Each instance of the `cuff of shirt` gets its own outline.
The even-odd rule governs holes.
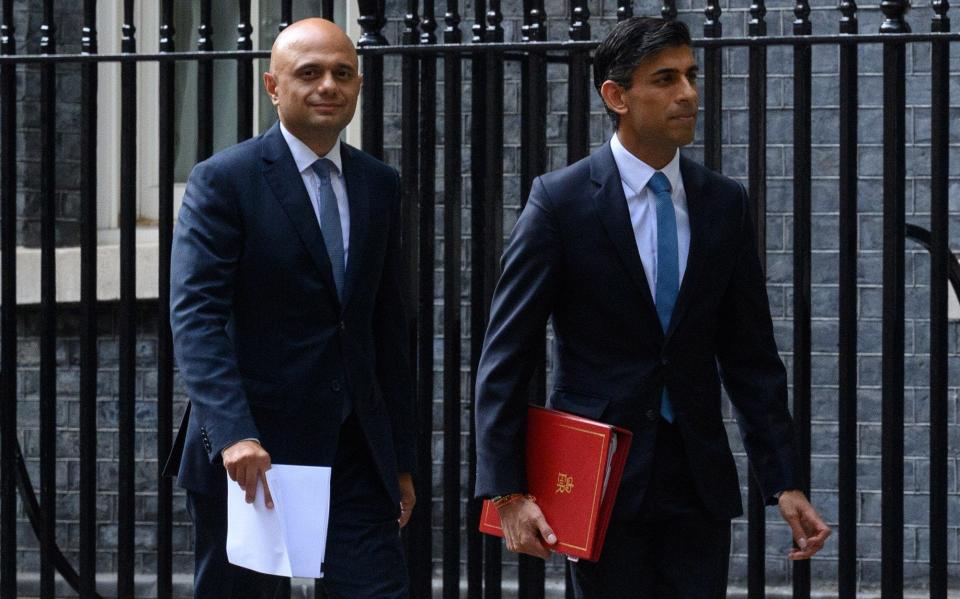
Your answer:
[[[246,441],[251,441],[256,443],[259,445],[261,444],[257,438],[244,438],[246,439],[241,439],[230,444],[225,447],[221,450],[221,457],[223,457],[224,452],[229,448],[238,443]],[[775,495],[778,497],[779,494]]]

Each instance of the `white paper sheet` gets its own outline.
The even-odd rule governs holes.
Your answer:
[[[331,468],[325,467],[298,466],[274,464],[266,474],[274,504],[274,509],[266,509],[262,484],[258,484],[255,500],[251,505],[245,502],[245,494],[236,482],[227,479],[228,495],[228,528],[226,549],[229,563],[259,572],[290,577],[319,578],[323,576],[322,570],[329,517]]]

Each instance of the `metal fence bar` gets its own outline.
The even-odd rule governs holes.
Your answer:
[[[419,307],[418,258],[419,208],[420,204],[419,183],[419,57],[411,55],[402,57],[401,111],[404,116],[401,125],[401,146],[400,165],[402,193],[402,246],[407,283],[406,305],[413,312]],[[416,503],[409,525],[403,532],[408,557],[418,550],[417,539],[421,537],[416,533],[423,520],[430,521],[430,500]],[[420,44],[418,5],[418,0],[407,0],[401,41],[405,44]],[[419,314],[415,314],[408,323],[409,354],[412,358],[412,377],[415,396],[419,398],[420,379],[418,375],[416,358],[419,354]],[[423,473],[423,461],[418,461],[417,481],[422,489],[425,481],[429,481],[431,477],[430,467]],[[416,559],[409,559],[407,565],[411,584],[416,580],[418,573]],[[418,452],[421,445],[418,440]]]
[[[123,63],[121,67],[121,143],[120,172],[121,182],[120,215],[120,311],[118,322],[119,337],[118,436],[118,535],[117,547],[118,597],[133,597],[135,569],[135,475],[136,333],[136,222],[137,214],[136,159],[137,127],[137,63]],[[133,0],[124,0],[124,15],[122,52],[136,53]]]
[[[764,46],[751,46],[748,51],[749,86],[748,99],[749,120],[748,131],[749,142],[748,153],[748,191],[753,207],[753,220],[756,228],[757,250],[761,265],[766,270],[766,161],[767,53]],[[748,476],[747,587],[749,599],[762,599],[765,595],[765,531],[766,507],[764,497],[754,476]],[[751,17],[748,23],[748,31],[751,36],[766,36],[767,28],[765,19],[766,11],[764,0],[755,0],[749,9]]]
[[[748,155],[748,195],[752,201],[753,215],[757,236],[757,250],[762,263],[765,267],[766,246],[766,146],[767,134],[766,130],[767,94],[767,57],[766,48],[762,46],[750,46],[748,53],[748,109],[749,113],[748,136],[749,140]],[[748,31],[751,36],[761,37],[767,34],[767,25],[765,20],[766,10],[764,0],[755,0],[749,9],[751,17],[748,23]]]
[[[16,599],[17,541],[16,507],[17,425],[17,372],[16,265],[16,98],[17,88],[15,64],[3,64],[0,68],[0,267],[0,376],[0,599]],[[3,0],[0,33],[0,54],[11,56],[16,53],[16,41],[14,35],[13,0]]]
[[[521,138],[520,157],[521,201],[525,206],[534,178],[547,170],[546,155],[546,117],[547,95],[546,63],[544,55],[537,53],[528,53],[521,62]],[[519,595],[529,599],[544,599],[545,561],[531,556],[518,555],[518,571]],[[526,0],[524,4],[525,23],[522,30],[523,40],[528,42],[546,40],[545,8],[542,0]],[[535,366],[530,385],[529,402],[538,405],[544,405],[546,398],[546,338],[544,335],[535,350]]]
[[[486,224],[484,216],[486,156],[484,129],[486,118],[486,107],[484,103],[484,90],[486,86],[486,75],[483,54],[473,54],[470,61],[471,73],[470,177],[471,227],[470,261],[471,265],[470,301],[470,365],[470,400],[468,406],[469,430],[467,442],[468,452],[468,493],[466,521],[467,531],[467,559],[468,599],[479,599],[482,594],[486,568],[484,564],[485,538],[478,530],[481,508],[481,501],[474,498],[476,473],[475,386],[489,306],[485,289],[488,284],[485,280],[484,269],[484,243]],[[471,47],[486,42],[485,16],[487,0],[474,0],[474,18],[472,26]],[[499,568],[499,557],[495,567]]]
[[[170,326],[170,274],[172,237],[174,221],[175,111],[176,84],[174,63],[159,64],[158,99],[159,112],[158,119],[159,149],[158,228],[159,246],[157,352],[157,453],[158,458],[157,483],[157,598],[169,599],[173,594],[172,533],[173,518],[172,499],[172,478],[162,476],[161,471],[172,447],[173,413],[173,375],[174,363],[172,333]],[[161,4],[161,22],[159,47],[162,52],[175,52],[174,0],[164,0]]]
[[[131,149],[136,147],[137,126],[136,119],[136,64],[121,64],[121,147],[128,150],[121,153],[120,264],[119,370],[118,405],[118,535],[117,548],[118,596],[132,597],[134,592],[135,556],[135,448],[136,356],[135,256],[137,207],[136,188],[136,153]],[[134,54],[136,47],[133,20],[134,0],[125,0],[122,51]]]
[[[40,553],[40,599],[52,599],[54,595],[54,567],[52,554],[56,546],[56,436],[57,426],[56,353],[57,325],[55,240],[56,200],[56,64],[41,64],[40,69],[40,136],[41,174],[40,187],[41,221],[40,225],[41,269],[39,417],[40,439],[40,482],[42,513],[39,533]],[[40,27],[40,53],[51,54],[56,52],[53,0],[43,0],[43,21]]]
[[[254,110],[253,106],[254,92],[253,67],[253,58],[239,58],[237,64],[237,142],[243,141],[253,136]],[[253,28],[250,22],[250,15],[251,5],[250,0],[239,0],[239,15],[237,47],[237,51],[249,51],[253,49],[253,43],[252,38]]]
[[[704,165],[718,172],[722,169],[722,47],[717,47],[704,48]],[[721,8],[718,0],[707,0],[703,30],[704,37],[708,39],[722,38]]]
[[[937,123],[931,130],[931,192],[930,341],[930,489],[930,542],[930,599],[946,599],[948,591],[948,539],[947,535],[948,515],[948,352],[947,289],[946,285],[950,254],[949,241],[949,198],[948,194],[950,117],[949,112],[950,90],[950,49],[948,43],[934,42],[931,49],[931,123]],[[950,22],[948,15],[949,3],[945,0],[934,0],[931,31],[950,31]]]
[[[858,189],[857,172],[858,84],[858,49],[854,46],[841,46],[840,53],[839,128],[839,282],[838,413],[838,594],[841,599],[854,599],[857,591],[857,351],[857,246],[858,242],[857,203]],[[842,15],[839,26],[840,34],[856,34],[858,30],[857,9],[854,0],[845,0],[839,5]]]
[[[434,321],[434,279],[435,261],[436,147],[437,55],[427,55],[420,58],[419,159],[419,265],[416,276],[419,281],[418,332],[418,454],[420,487],[429,490],[430,499],[423,502],[419,520],[413,524],[413,551],[410,556],[414,574],[411,578],[411,596],[431,596],[432,575],[433,475],[432,439],[434,375],[433,341]],[[423,0],[420,27],[420,44],[433,45],[437,43],[434,0]]]
[[[362,55],[362,66],[364,77],[362,88],[363,100],[362,104],[361,125],[362,144],[363,150],[379,159],[383,159],[383,113],[384,109],[383,86],[383,55]],[[384,0],[358,0],[360,15],[358,20],[362,33],[357,45],[360,52],[370,47],[387,46],[388,42],[382,34],[382,29],[386,23],[384,15]]]
[[[212,61],[200,60],[197,64],[197,150],[196,159],[199,163],[213,154],[213,136],[214,118],[213,105],[214,95],[213,86],[214,66]],[[213,52],[212,5],[212,0],[200,0],[200,24],[198,28],[197,51],[202,52]]]
[[[281,21],[278,27],[278,31],[282,31],[293,22],[292,13],[292,0],[281,0],[280,7],[281,5]],[[360,13],[362,18],[364,12],[361,7]]]
[[[544,54],[537,52],[529,52],[522,61],[521,88],[521,126],[524,133],[521,137],[520,162],[521,190],[521,201],[525,203],[535,177],[545,172],[547,168],[546,141],[546,107],[547,103],[546,62]],[[525,0],[524,5],[525,24],[522,29],[523,41],[528,42],[546,41],[546,14],[543,0]]]
[[[589,152],[589,95],[592,88],[590,81],[589,51],[572,51],[568,57],[569,64],[567,89],[568,93],[567,140],[567,162],[570,164],[586,156]],[[571,0],[571,24],[568,32],[570,41],[585,41],[591,38],[590,11],[586,0]]]
[[[883,277],[882,372],[882,476],[881,591],[884,598],[899,599],[903,596],[904,504],[903,496],[904,402],[905,236],[905,103],[906,47],[903,43],[893,42],[883,45],[884,117],[883,140],[884,166],[883,177]],[[895,33],[910,32],[904,16],[910,4],[905,0],[886,0],[880,4],[886,19],[880,27],[880,33]]]
[[[483,301],[485,307],[483,323],[486,324],[494,288],[499,276],[499,260],[502,253],[503,239],[503,226],[502,221],[504,188],[503,179],[503,161],[504,65],[503,58],[494,54],[487,54],[484,62],[486,87],[484,91],[485,117],[484,128],[486,157],[484,161],[485,193],[483,208],[484,212],[484,236],[483,263],[485,283]],[[497,599],[501,596],[502,574],[502,547],[500,538],[485,536],[485,598]],[[486,16],[486,42],[501,43],[505,39],[502,24],[501,0],[489,0]]]
[[[97,160],[84,160],[81,169],[80,261],[80,313],[79,450],[80,472],[79,525],[79,599],[95,599],[97,524],[97,370],[98,366],[97,337]],[[98,65],[94,63],[81,64],[81,106],[80,139],[82,156],[89,157],[97,156],[97,111]],[[94,55],[98,50],[96,24],[96,0],[83,0],[84,23],[81,40],[81,52]]]
[[[676,0],[663,0],[660,13],[662,18],[670,20],[675,20],[677,16]]]
[[[796,45],[794,49],[793,176],[793,411],[801,471],[800,476],[802,489],[809,497],[810,487],[811,415],[811,265],[812,255],[811,232],[811,166],[812,48],[808,45]],[[810,595],[810,563],[807,559],[793,562],[793,595],[795,599],[808,599]],[[806,36],[812,33],[809,2],[801,0],[795,5],[793,31],[795,36]]]
[[[444,178],[443,189],[444,231],[443,263],[444,267],[443,286],[443,428],[443,568],[442,579],[444,599],[457,599],[460,595],[461,433],[461,319],[462,199],[461,195],[462,167],[462,65],[460,56],[446,55],[443,59],[443,121],[444,125],[443,140]],[[461,43],[460,19],[457,0],[447,0],[444,21],[443,42],[448,43]]]

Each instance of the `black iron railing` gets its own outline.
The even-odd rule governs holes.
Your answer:
[[[13,0],[3,0],[0,26],[0,599],[17,597],[17,494],[41,547],[40,596],[53,597],[55,569],[84,598],[95,597],[97,526],[97,65],[118,62],[122,66],[117,595],[134,597],[135,549],[137,70],[145,62],[158,64],[159,261],[158,277],[157,456],[169,453],[173,428],[174,366],[168,312],[170,247],[174,218],[175,60],[196,62],[199,161],[213,153],[214,60],[236,60],[238,140],[253,135],[253,61],[269,55],[253,49],[249,0],[240,0],[237,51],[213,51],[210,0],[202,0],[195,52],[176,52],[172,0],[162,0],[159,53],[137,53],[132,0],[124,0],[122,55],[98,55],[95,0],[84,0],[81,54],[55,54],[53,1],[44,0],[41,55],[16,55]],[[361,36],[358,42],[365,77],[361,118],[363,149],[382,158],[384,151],[384,56],[401,56],[401,170],[409,305],[417,308],[410,322],[411,355],[416,356],[420,500],[406,535],[413,597],[431,596],[434,557],[441,558],[443,597],[459,597],[464,580],[468,597],[499,597],[502,581],[501,542],[480,536],[476,529],[480,506],[473,496],[473,414],[468,414],[466,455],[461,455],[461,422],[470,400],[462,395],[461,362],[474,377],[504,236],[504,76],[506,63],[520,63],[520,197],[525,197],[535,176],[547,170],[548,64],[566,65],[566,157],[569,163],[589,153],[592,36],[587,0],[570,2],[568,41],[548,41],[544,0],[522,0],[522,42],[505,42],[500,0],[475,0],[470,42],[464,43],[458,0],[447,0],[441,25],[434,0],[407,0],[400,44],[390,46],[383,0],[359,0]],[[936,283],[949,280],[960,295],[960,267],[948,248],[949,54],[960,34],[950,32],[947,0],[933,0],[930,33],[911,33],[905,19],[908,0],[883,0],[884,21],[877,34],[860,34],[854,0],[842,0],[836,34],[813,33],[806,0],[796,3],[793,36],[768,36],[764,0],[749,5],[748,37],[723,37],[720,3],[707,0],[703,36],[704,158],[710,168],[722,169],[724,48],[746,47],[748,52],[748,185],[758,230],[758,251],[766,256],[767,47],[785,46],[793,49],[793,408],[807,481],[811,479],[812,48],[817,44],[839,47],[838,576],[839,597],[854,597],[857,591],[858,48],[867,44],[883,46],[882,596],[894,598],[904,594],[904,288],[906,239],[918,241],[930,254],[930,419],[929,585],[931,597],[944,598],[948,588],[947,288]],[[79,571],[75,571],[56,544],[55,80],[58,64],[80,63]],[[17,65],[39,64],[41,85],[40,497],[37,501],[17,441]],[[906,47],[923,42],[931,45],[930,232],[905,222]],[[172,483],[157,476],[156,576],[158,597],[173,595]],[[765,596],[765,511],[752,477],[748,486],[748,596]],[[442,445],[433,455],[435,298],[442,298]],[[543,597],[545,569],[542,561],[520,557],[517,574],[521,597]],[[431,490],[434,458],[442,461],[442,555],[434,555]],[[443,288],[438,296],[434,281],[437,182],[442,181]],[[546,343],[530,389],[531,402],[543,404],[546,396]],[[794,597],[808,597],[812,586],[808,563],[793,565]],[[464,157],[469,157],[470,227],[463,231]],[[442,69],[442,164],[437,164],[438,68]],[[292,21],[291,0],[281,2],[281,29]],[[464,127],[464,84],[469,83],[470,129]],[[462,327],[461,299],[469,291],[469,327]],[[616,4],[619,20],[634,14],[629,0]],[[462,289],[463,256],[469,255],[469,290]],[[660,14],[677,18],[675,2],[666,0]],[[467,489],[461,489],[461,462],[466,460]],[[461,337],[469,335],[470,356],[463,356]],[[324,1],[323,15],[333,16],[333,1]]]

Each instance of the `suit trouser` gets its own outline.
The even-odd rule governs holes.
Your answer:
[[[330,599],[405,599],[407,595],[407,574],[397,522],[399,506],[394,505],[380,478],[355,415],[350,415],[342,426],[331,482],[331,511],[324,565],[323,587]],[[187,505],[194,523],[195,541],[195,569],[194,598],[200,599],[278,599],[287,587],[284,578],[261,574],[229,564],[226,557],[226,498],[187,492]]]
[[[718,520],[708,513],[694,486],[680,434],[676,427],[661,420],[657,433],[653,470],[640,512],[634,520],[610,523],[599,562],[582,561],[570,563],[575,595],[578,599],[650,599],[705,599],[724,598],[726,594],[730,540],[730,520]]]

